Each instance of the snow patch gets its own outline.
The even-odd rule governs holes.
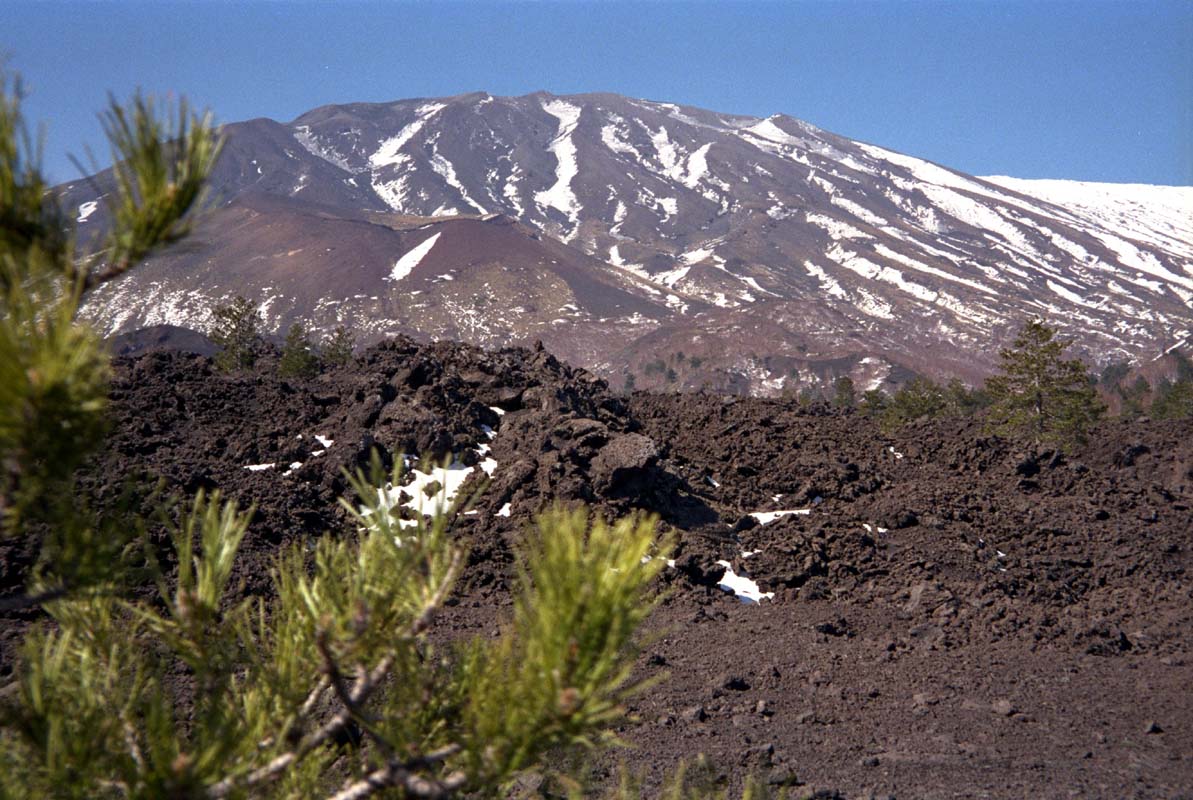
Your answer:
[[[409,275],[432,249],[440,237],[442,232],[437,232],[411,249],[397,260],[385,280],[395,282],[400,281]]]
[[[687,159],[686,173],[680,181],[689,188],[695,188],[701,179],[708,171],[707,154],[713,143],[706,143],[691,154]]]
[[[641,161],[641,156],[638,150],[631,144],[619,138],[620,130],[615,124],[603,125],[600,133],[603,144],[610,150],[615,153],[629,155],[633,156],[635,161]],[[620,118],[614,118],[617,122],[621,122]]]
[[[847,239],[871,239],[875,237],[843,221],[819,213],[807,212],[805,216],[806,221],[826,231],[832,240]]]
[[[931,303],[936,301],[938,294],[924,286],[905,280],[901,271],[890,267],[879,265],[850,251],[845,250],[837,244],[826,253],[828,257],[844,267],[867,279],[880,281],[894,286],[918,299]]]
[[[399,151],[423,128],[429,119],[446,107],[446,104],[436,103],[422,105],[416,109],[416,119],[407,125],[395,136],[383,141],[380,145],[379,149],[370,156],[369,161],[370,166],[377,169],[387,166],[400,166],[402,162]]]
[[[807,508],[803,509],[797,509],[773,511],[752,512],[748,515],[753,517],[761,524],[765,525],[779,518],[790,515],[810,515],[812,509]]]
[[[771,592],[763,593],[755,581],[746,577],[735,574],[729,562],[720,559],[717,563],[725,568],[725,572],[718,584],[718,587],[737,596],[743,603],[758,604],[763,599],[773,599],[775,593]]]
[[[571,183],[578,173],[578,165],[576,159],[577,151],[572,135],[578,124],[581,112],[579,107],[558,99],[554,99],[542,105],[542,109],[559,120],[557,136],[548,148],[557,158],[556,180],[553,186],[535,194],[535,202],[545,208],[554,208],[564,214],[574,227],[577,223],[581,206],[571,188]]]
[[[817,279],[820,285],[821,289],[831,296],[841,299],[848,299],[848,294],[839,283],[834,278],[830,277],[824,269],[810,261],[805,261],[804,266],[808,273],[813,277]]]
[[[979,282],[955,275],[899,253],[881,244],[875,244],[875,252],[886,258],[893,260],[918,271],[954,282],[992,295],[997,294],[994,290]]]
[[[678,214],[678,204],[676,198],[658,198],[657,205],[663,209],[666,215],[662,221],[665,222]]]
[[[474,468],[465,466],[456,460],[449,464],[433,467],[425,472],[413,467],[404,474],[411,478],[407,485],[395,486],[389,484],[379,490],[381,505],[380,511],[385,514],[396,507],[407,508],[421,515],[435,515],[443,512],[451,506],[463,485],[473,473]],[[399,520],[399,528],[415,527],[420,523],[416,520]],[[438,487],[433,496],[428,497],[427,489],[436,483]],[[411,497],[405,503],[399,501],[403,491]],[[404,456],[407,461],[411,460],[409,456]]]
[[[1193,257],[1193,187],[1089,182],[1045,179],[1020,179],[1003,176],[988,176],[983,180],[1055,205],[1068,211],[1079,212],[1083,219],[1134,239],[1154,243],[1170,251]]]
[[[312,133],[308,125],[300,125],[295,127],[293,136],[303,148],[313,155],[349,173],[354,171],[345,158],[330,147],[321,142],[318,136]]]
[[[1098,308],[1100,304],[1088,302],[1084,297],[1049,279],[1046,282],[1047,287],[1052,291],[1069,302],[1094,308]]]
[[[679,258],[682,264],[690,265],[694,265],[703,261],[713,256],[715,251],[711,248],[700,248],[683,253]]]
[[[844,197],[835,195],[831,198],[830,202],[834,205],[844,209],[863,221],[871,225],[878,226],[884,226],[888,224],[887,220],[869,211],[869,210],[857,203]]]
[[[483,215],[487,213],[485,208],[473,200],[459,180],[454,169],[454,165],[436,150],[431,160],[432,169],[443,178],[447,184],[458,192],[463,200]]]
[[[651,142],[655,149],[656,157],[661,167],[661,173],[672,180],[681,181],[683,174],[683,169],[676,145],[670,141],[668,132],[664,126],[660,126],[659,130],[650,132]]]

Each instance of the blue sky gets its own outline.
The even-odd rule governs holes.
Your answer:
[[[27,83],[26,115],[47,125],[45,166],[56,180],[77,177],[65,154],[103,146],[95,118],[109,90],[126,97],[137,85],[154,92],[182,94],[229,122],[263,115],[285,121],[316,105],[488,91],[494,94],[606,91],[745,114],[787,113],[837,133],[980,174],[1193,185],[1193,2],[1057,2],[1053,0],[979,2],[461,3],[36,2],[0,0],[0,49]]]

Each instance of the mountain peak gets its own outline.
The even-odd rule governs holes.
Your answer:
[[[544,90],[519,97],[496,97],[484,92],[385,103],[323,106],[286,124],[257,121],[227,125],[228,144],[213,183],[230,216],[247,207],[236,199],[266,193],[283,203],[267,213],[296,238],[269,248],[233,228],[213,233],[236,272],[212,277],[202,291],[228,293],[242,280],[265,296],[310,298],[301,305],[266,304],[271,326],[301,316],[317,329],[357,319],[366,337],[395,331],[467,338],[487,346],[532,336],[606,374],[668,375],[652,367],[665,355],[700,353],[701,368],[677,379],[772,393],[850,373],[864,386],[907,371],[981,376],[1004,337],[1026,317],[1043,317],[1076,339],[1087,356],[1104,361],[1148,357],[1183,331],[1193,330],[1193,235],[1189,191],[976,178],[924,160],[842,137],[785,114],[753,117],[606,93],[558,95]],[[136,291],[129,285],[91,303],[89,312],[112,334],[152,320],[162,292]],[[327,296],[286,290],[292,281],[309,281]],[[97,199],[79,184],[69,201],[81,206]],[[324,216],[319,224],[298,222],[317,207]],[[156,279],[181,286],[183,277]],[[309,241],[321,229],[326,242]]]

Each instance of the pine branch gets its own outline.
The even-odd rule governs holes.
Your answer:
[[[136,732],[134,727],[126,715],[122,715],[122,725],[126,747],[128,748],[130,756],[133,760],[139,770],[143,772],[145,769],[144,757],[136,739]]]
[[[213,800],[218,800],[229,796],[237,790],[254,787],[275,779],[286,769],[340,733],[352,718],[350,707],[346,706],[306,738],[295,748],[276,757],[266,765],[251,772],[243,778],[229,777],[208,788],[207,796]],[[367,699],[388,673],[394,661],[393,655],[387,655],[380,660],[373,670],[361,675],[347,696],[351,704],[356,706]]]
[[[255,787],[276,779],[288,768],[339,734],[354,717],[354,709],[359,708],[388,676],[396,657],[390,653],[381,658],[371,671],[361,669],[352,687],[341,700],[342,708],[330,719],[303,740],[293,749],[279,755],[265,765],[243,776],[229,776],[208,788],[206,796],[212,800],[221,800],[240,790]],[[408,627],[406,638],[413,638],[426,630],[444,601],[462,564],[461,551],[455,551],[439,588],[427,601],[419,614]],[[334,685],[329,674],[323,678]],[[382,770],[393,768],[391,764]]]
[[[429,626],[454,584],[455,580],[462,565],[462,553],[457,550],[452,553],[452,558],[439,587],[435,593],[425,605],[423,610],[410,626],[408,636],[413,637],[423,633]]]
[[[306,717],[312,712],[316,704],[328,687],[328,683],[326,678],[321,678],[302,705],[299,712],[299,717]]]
[[[413,772],[414,768],[431,766],[457,752],[459,748],[448,748],[402,763],[392,762],[374,771],[361,780],[330,796],[327,800],[362,800],[386,788],[401,787],[408,796],[436,800],[451,797],[467,783],[467,776],[462,772],[455,772],[440,780],[426,778]]]
[[[65,597],[71,592],[67,587],[58,587],[31,594],[22,594],[0,599],[0,613],[4,613],[21,610],[33,606],[43,605]]]
[[[375,742],[387,760],[392,760],[394,756],[392,746],[372,725],[372,719],[351,696],[341,672],[327,643],[326,632],[320,631],[316,638],[316,647],[323,661],[323,670],[335,694],[361,730]],[[357,686],[365,677],[365,668],[360,664],[357,668]]]

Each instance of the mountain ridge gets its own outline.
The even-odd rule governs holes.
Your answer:
[[[321,106],[284,123],[261,119],[226,125],[227,145],[212,181],[219,217],[260,194],[277,198],[279,219],[317,213],[339,215],[346,225],[327,226],[328,245],[371,275],[366,300],[288,292],[283,283],[313,283],[337,293],[325,264],[295,252],[289,278],[265,292],[256,263],[279,258],[227,240],[236,233],[223,222],[207,227],[206,240],[241,258],[192,287],[185,276],[195,259],[170,254],[91,298],[85,313],[108,335],[145,321],[203,324],[196,310],[165,321],[155,316],[154,282],[215,301],[244,286],[257,291],[272,330],[302,317],[319,331],[346,321],[368,338],[399,331],[426,337],[456,336],[487,346],[543,340],[560,354],[611,378],[667,384],[644,367],[681,352],[703,359],[700,369],[678,372],[675,388],[702,386],[768,394],[824,384],[843,373],[874,383],[864,358],[928,375],[943,369],[975,380],[989,370],[996,349],[1025,317],[1042,317],[1075,338],[1077,350],[1092,361],[1144,360],[1193,332],[1193,232],[1179,215],[1182,200],[1193,208],[1193,189],[1170,192],[1177,213],[1154,213],[1137,197],[1075,202],[1072,185],[1004,178],[976,178],[927,161],[842,137],[784,114],[758,118],[604,93],[499,97],[479,92],[451,97]],[[550,285],[562,259],[574,276],[584,271],[602,287],[621,286],[636,298],[612,310],[570,284],[536,294],[543,306],[527,313],[499,283],[525,285],[527,268]],[[347,220],[367,218],[374,222],[456,220],[435,243],[409,230],[370,249],[352,241]],[[497,214],[521,226],[484,256],[449,238],[488,235],[482,219]],[[409,278],[388,281],[398,261],[425,245],[414,266],[448,278],[431,287]],[[78,206],[98,199],[85,183],[65,189],[67,203]],[[339,315],[320,313],[319,301],[338,301]],[[93,214],[80,227],[102,225],[102,214]]]

